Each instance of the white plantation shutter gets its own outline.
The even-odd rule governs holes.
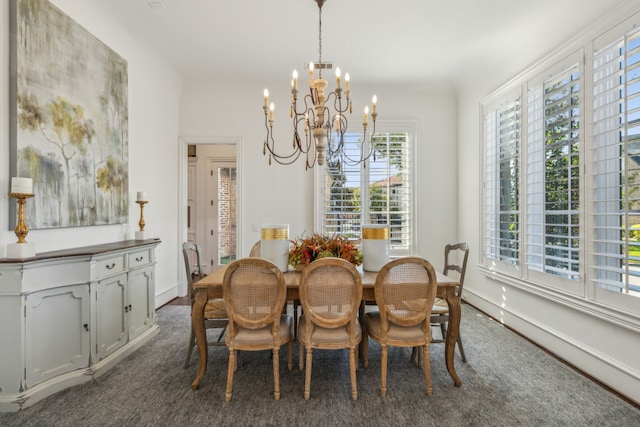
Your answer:
[[[526,191],[527,203],[527,269],[535,271],[543,272],[544,248],[544,199],[545,195],[544,184],[544,161],[543,157],[544,133],[543,110],[543,86],[541,84],[529,89],[527,96],[527,185]]]
[[[594,77],[593,87],[594,99],[594,123],[592,180],[593,184],[593,284],[597,287],[627,293],[634,290],[640,291],[640,227],[640,142],[640,32],[636,31],[619,38],[612,43],[597,50],[593,57]]]
[[[392,256],[411,254],[414,216],[412,189],[414,185],[414,176],[412,164],[412,131],[402,131],[376,132],[373,142],[376,148],[376,155],[363,164],[353,166],[328,159],[324,169],[322,195],[322,231],[327,234],[338,233],[354,239],[361,238],[361,224],[385,224],[389,226],[390,236],[390,252]],[[360,143],[360,136],[356,134],[344,134],[345,150],[356,150]]]
[[[493,260],[498,260],[498,251],[497,226],[498,222],[497,205],[497,195],[499,191],[498,186],[497,171],[496,114],[496,110],[491,110],[486,113],[484,118],[485,146],[485,219],[485,258]]]
[[[485,164],[487,175],[485,186],[486,233],[485,244],[486,257],[517,266],[520,262],[520,211],[519,207],[520,163],[520,100],[518,98],[485,113],[485,133],[486,155]]]
[[[323,196],[322,200],[323,220],[323,230],[327,235],[340,234],[350,238],[360,238],[363,208],[361,195],[362,175],[359,166],[351,166],[347,164],[343,164],[327,159],[325,168]],[[345,145],[359,145],[359,139],[358,135],[345,134]]]
[[[579,214],[580,170],[580,66],[576,64],[544,82],[541,91],[537,87],[530,91],[529,98],[527,167],[528,173],[527,177],[528,247],[527,261],[529,269],[539,271],[575,281],[579,279],[580,251],[580,218]]]

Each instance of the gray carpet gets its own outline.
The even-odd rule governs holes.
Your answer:
[[[462,381],[462,388],[455,387],[445,368],[442,343],[431,345],[431,361],[434,395],[426,397],[422,370],[409,362],[410,349],[391,349],[389,355],[388,395],[383,399],[379,393],[379,346],[370,340],[370,366],[365,370],[361,365],[357,374],[359,398],[353,402],[350,393],[347,352],[315,352],[310,401],[303,400],[304,376],[295,363],[292,372],[286,370],[286,351],[281,351],[281,401],[272,399],[272,368],[268,352],[240,353],[239,368],[235,376],[233,401],[227,404],[224,398],[228,352],[225,347],[210,347],[208,371],[197,392],[189,388],[197,367],[197,355],[187,370],[182,368],[189,328],[189,307],[169,305],[157,310],[161,331],[156,338],[97,380],[60,392],[18,413],[0,415],[0,426],[125,426],[222,425],[255,426],[288,425],[479,426],[640,426],[640,410],[581,375],[527,341],[467,305],[463,305],[462,331],[468,363],[463,363],[456,352],[456,369]],[[297,343],[293,354],[297,362]]]

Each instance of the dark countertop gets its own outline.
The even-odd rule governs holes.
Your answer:
[[[141,240],[127,240],[109,243],[73,248],[46,252],[36,253],[36,257],[22,258],[0,258],[0,264],[4,264],[20,262],[30,262],[48,259],[69,257],[74,256],[91,256],[107,252],[127,249],[131,248],[157,244],[161,242],[158,238]]]

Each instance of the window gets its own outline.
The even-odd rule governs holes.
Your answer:
[[[516,98],[505,103],[486,113],[485,117],[486,139],[486,163],[487,173],[492,178],[487,180],[486,193],[486,203],[487,223],[486,253],[493,259],[513,265],[519,265],[520,254],[519,250],[520,232],[519,194],[520,176],[519,160],[520,138],[520,99]]]
[[[319,169],[322,182],[319,198],[321,216],[319,229],[328,234],[338,233],[354,239],[361,239],[361,225],[366,224],[385,224],[389,226],[390,236],[390,256],[406,255],[413,252],[414,206],[412,191],[414,184],[413,161],[413,126],[408,125],[376,132],[372,140],[374,153],[367,162],[357,165],[351,165],[328,157],[324,167]],[[345,152],[359,153],[362,135],[346,133],[344,137]]]
[[[528,239],[531,243],[527,247],[529,269],[559,276],[572,280],[579,280],[579,212],[580,106],[580,67],[576,63],[569,68],[553,76],[542,84],[529,90],[529,110],[528,123],[543,132],[532,132],[528,139],[528,187],[527,198],[528,210],[531,214]]]
[[[597,47],[593,57],[594,77],[594,124],[593,151],[594,221],[593,225],[594,245],[594,276],[592,280],[597,290],[604,289],[625,294],[640,294],[640,31],[634,31],[618,38],[608,45]]]
[[[484,159],[483,163],[484,186],[483,269],[493,275],[533,291],[539,290],[549,297],[573,297],[606,305],[628,313],[636,312],[640,306],[640,285],[640,44],[640,14],[620,24],[562,59],[549,59],[534,67],[482,102]]]

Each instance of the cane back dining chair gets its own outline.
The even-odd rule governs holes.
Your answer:
[[[360,275],[352,264],[340,258],[329,257],[316,260],[305,267],[300,280],[299,290],[302,309],[298,331],[299,351],[299,366],[301,371],[304,367],[303,353],[306,349],[306,364],[304,398],[308,400],[310,396],[312,365],[313,349],[335,350],[348,348],[352,399],[357,400],[356,363],[356,349],[362,338],[362,329],[358,319],[358,311],[362,295],[362,284]]]
[[[444,267],[443,274],[449,276],[456,274],[460,285],[456,287],[456,295],[459,301],[461,299],[464,282],[469,251],[468,245],[464,242],[453,244],[446,244],[444,251]],[[442,334],[442,339],[432,340],[432,343],[442,343],[446,341],[447,326],[449,319],[449,310],[446,300],[439,298],[436,301],[432,310],[431,325],[440,325],[440,329]],[[465,362],[467,361],[460,334],[458,334],[457,341],[457,345],[460,352],[461,359]]]
[[[252,247],[250,251],[249,257],[261,257],[261,240],[258,240]]]
[[[233,378],[237,365],[237,350],[248,351],[271,350],[274,380],[274,399],[279,400],[280,396],[279,373],[279,349],[286,343],[288,347],[288,370],[292,369],[292,347],[291,316],[282,313],[286,298],[286,286],[282,272],[276,265],[262,258],[249,257],[236,260],[229,264],[223,278],[223,296],[229,318],[229,324],[225,333],[225,342],[229,350],[229,360],[226,393],[225,397],[228,403],[232,398]]]
[[[192,310],[194,305],[195,299],[193,288],[193,284],[204,276],[201,264],[200,247],[196,244],[185,242],[183,245],[183,255],[187,282],[188,294]],[[220,333],[215,341],[208,341],[206,345],[216,345],[221,346],[225,343],[221,340],[228,323],[227,314],[223,299],[212,299],[207,302],[204,309],[205,329],[221,329]],[[190,321],[191,329],[187,353],[183,368],[187,368],[190,362],[194,346],[199,345],[196,341],[193,325]]]
[[[380,390],[383,397],[387,394],[387,359],[389,346],[408,347],[418,347],[422,349],[424,361],[424,371],[427,396],[432,394],[432,387],[429,358],[429,346],[431,339],[430,317],[437,289],[436,275],[431,263],[424,259],[416,257],[407,257],[390,261],[378,272],[374,289],[378,310],[365,313],[365,335],[363,339],[364,355],[364,366],[368,367],[368,337],[372,338],[381,345],[381,371]]]
[[[294,339],[297,335],[298,325],[298,311],[300,307],[300,299],[294,299],[296,300],[286,302],[292,304],[293,308],[293,327]],[[252,247],[250,251],[250,257],[261,257],[261,240],[258,240]],[[286,305],[285,310],[286,312]]]

